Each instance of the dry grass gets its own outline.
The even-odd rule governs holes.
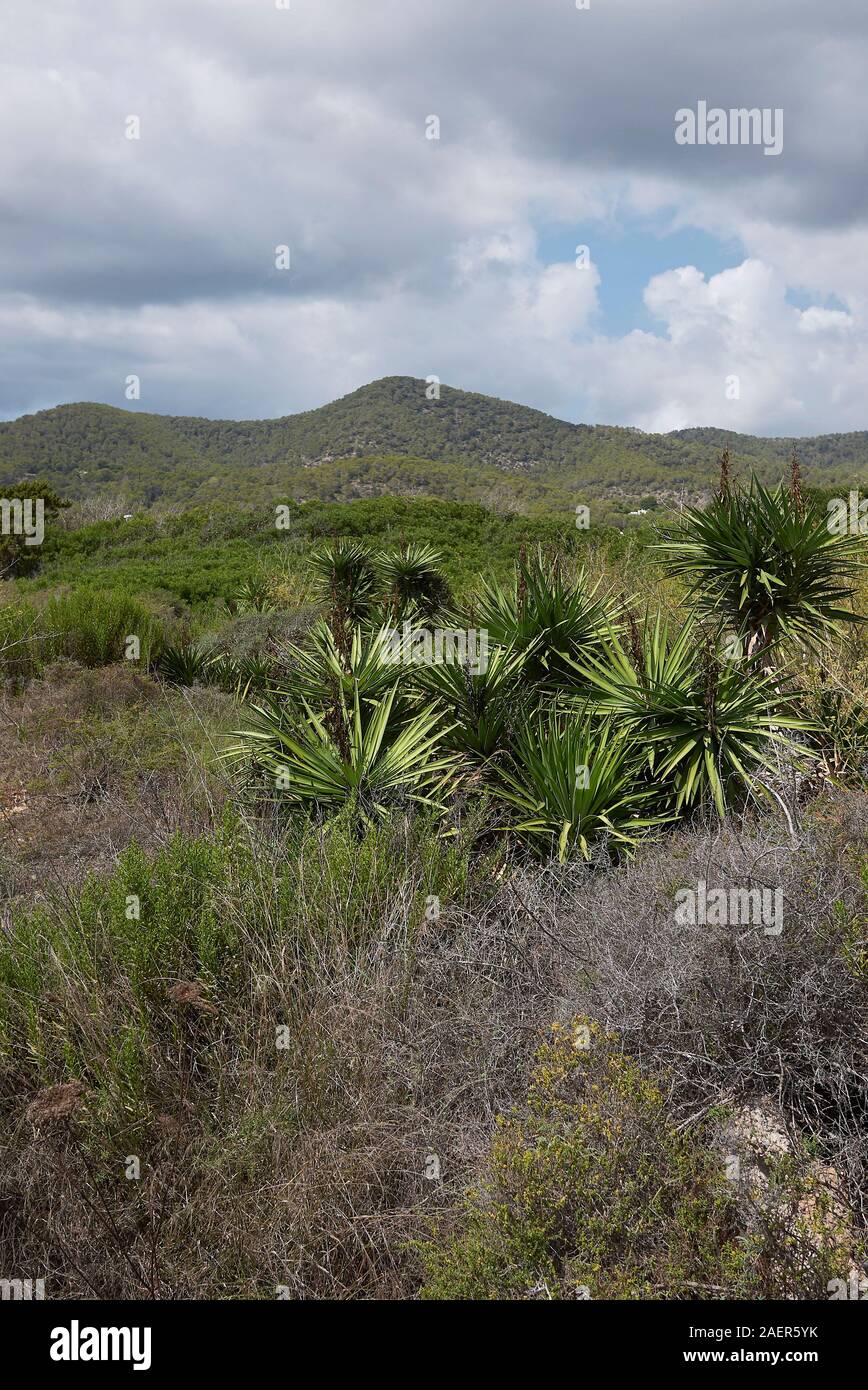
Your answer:
[[[843,796],[818,806],[793,843],[780,823],[678,832],[619,870],[531,867],[516,861],[477,859],[467,873],[467,847],[432,849],[429,829],[399,819],[367,843],[363,856],[333,828],[289,840],[276,825],[236,826],[234,857],[220,866],[203,898],[235,943],[210,971],[191,972],[180,954],[160,979],[138,978],[128,962],[128,933],[101,917],[91,952],[43,968],[37,990],[48,1060],[40,1073],[23,1040],[21,1021],[7,1033],[0,1082],[0,1235],[4,1269],[48,1277],[49,1294],[109,1297],[224,1297],[413,1298],[422,1276],[412,1242],[456,1218],[462,1192],[480,1171],[497,1115],[522,1102],[535,1048],[551,1021],[587,1013],[619,1031],[626,1049],[655,1071],[665,1068],[672,1121],[685,1127],[719,1101],[778,1095],[791,1128],[842,1171],[853,1219],[864,1222],[866,1195],[866,1056],[864,891],[853,850],[866,825],[865,799]],[[710,884],[781,883],[788,911],[783,934],[674,926],[674,888],[702,877]],[[72,1113],[34,1125],[48,1085],[80,1083]],[[134,1063],[119,1056],[119,1039],[133,1020],[140,1045]],[[441,916],[429,921],[424,907],[432,892],[441,896]],[[130,1155],[142,1162],[138,1180],[125,1176]],[[440,1160],[440,1180],[425,1176],[432,1154]]]
[[[80,882],[88,872],[110,872],[123,848],[133,841],[154,850],[179,829],[193,835],[212,823],[228,788],[217,770],[216,743],[234,720],[232,701],[214,690],[173,691],[126,664],[87,670],[69,662],[58,662],[22,691],[0,695],[0,760],[9,773],[0,792],[0,871],[5,899],[36,898],[49,889]]]

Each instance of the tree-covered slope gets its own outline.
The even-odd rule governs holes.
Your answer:
[[[399,491],[479,500],[482,493],[501,486],[522,510],[585,495],[656,493],[662,498],[699,494],[716,476],[718,455],[724,446],[732,451],[734,471],[753,469],[766,480],[776,480],[786,468],[791,440],[757,438],[705,427],[655,436],[626,428],[572,424],[516,404],[443,386],[439,401],[428,400],[423,380],[390,376],[317,409],[273,420],[227,421],[157,415],[94,404],[65,405],[0,424],[0,488],[7,490],[28,475],[39,475],[71,499],[119,493],[138,506],[221,500],[266,500],[281,494],[337,499]],[[799,451],[808,478],[820,485],[855,484],[868,475],[868,431],[799,440]]]

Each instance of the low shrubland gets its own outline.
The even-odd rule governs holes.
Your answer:
[[[601,1296],[821,1296],[825,1277],[843,1277],[860,1256],[866,1195],[865,895],[855,831],[866,826],[864,797],[833,811],[820,804],[792,843],[778,821],[678,830],[622,867],[540,865],[521,856],[473,852],[474,826],[443,841],[426,813],[390,815],[360,841],[351,821],[225,819],[215,834],[171,839],[155,857],[128,849],[114,873],[21,914],[0,948],[0,1138],[3,1156],[0,1234],[14,1266],[47,1273],[53,1293],[124,1297],[347,1297],[503,1297]],[[711,882],[782,881],[789,913],[785,933],[678,928],[672,920],[672,892],[700,873]],[[727,1116],[758,1095],[773,1096],[798,1144],[774,1178],[780,1199],[764,1208],[726,1174]],[[584,1081],[564,1098],[538,1090],[533,1059],[555,1020],[571,1041],[576,1019],[590,1019],[617,1041],[592,1033],[589,1053],[556,1053],[582,1062]],[[833,1166],[852,1222],[846,1240],[806,1228],[804,1198]]]
[[[664,1085],[624,1054],[617,1036],[579,1019],[567,1027],[555,1023],[551,1039],[540,1046],[523,1107],[500,1118],[480,1189],[468,1197],[455,1235],[422,1246],[428,1277],[421,1296],[431,1299],[628,1299],[823,1296],[838,1267],[834,1239],[820,1239],[798,1218],[745,1232],[734,1187],[725,1177],[708,1118],[685,1132],[673,1124]],[[802,1200],[798,1175],[787,1174],[788,1201]]]
[[[128,649],[128,637],[136,638],[135,663],[145,668],[160,650],[164,639],[164,624],[149,606],[134,598],[107,591],[82,588],[71,592],[61,592],[39,605],[24,601],[0,607],[0,656],[6,678],[25,680],[39,673],[58,659],[68,659],[87,667],[105,666],[123,660]]]
[[[483,583],[437,557],[435,506],[405,535],[409,507],[326,508],[278,565],[248,536],[246,561],[201,606],[85,586],[45,593],[29,580],[6,609],[4,754],[22,784],[3,811],[7,919],[0,941],[0,1237],[5,1267],[47,1276],[49,1296],[315,1298],[817,1298],[865,1262],[868,1209],[866,964],[868,955],[864,588],[857,545],[827,546],[796,477],[775,492],[734,492],[725,474],[711,507],[674,525],[653,553],[632,537],[622,551],[514,530]],[[780,894],[784,925],[677,918],[677,894],[707,889]],[[784,1139],[776,1155],[734,1165],[750,1115],[772,1113]],[[431,661],[432,630],[464,633],[460,659]],[[48,867],[75,834],[91,829],[72,873]],[[132,631],[146,637],[138,664],[118,651]],[[44,829],[27,810],[42,798]]]

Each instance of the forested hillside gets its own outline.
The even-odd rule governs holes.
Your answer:
[[[41,477],[72,499],[120,494],[134,507],[220,500],[256,502],[290,495],[297,500],[344,500],[385,494],[432,495],[523,511],[559,510],[586,496],[639,500],[645,492],[663,501],[698,497],[717,475],[717,460],[723,446],[730,449],[735,474],[751,469],[767,481],[777,481],[786,468],[792,440],[762,439],[704,427],[655,436],[633,429],[567,423],[517,404],[443,386],[439,400],[428,400],[423,380],[390,376],[318,409],[273,420],[239,421],[163,416],[88,403],[66,405],[0,424],[0,488],[7,491],[28,475]],[[821,486],[854,485],[868,476],[868,431],[799,440],[798,447],[806,478]]]

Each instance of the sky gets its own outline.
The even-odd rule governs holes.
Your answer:
[[[785,437],[868,428],[868,3],[848,0],[579,0],[471,0],[4,0],[0,9],[0,418],[84,400],[161,413],[230,418],[276,417],[315,407],[386,375],[410,375],[510,399],[573,421],[629,425],[654,432],[703,425]],[[710,109],[758,108],[779,122],[780,153],[750,142],[678,143],[679,114],[703,103]]]

